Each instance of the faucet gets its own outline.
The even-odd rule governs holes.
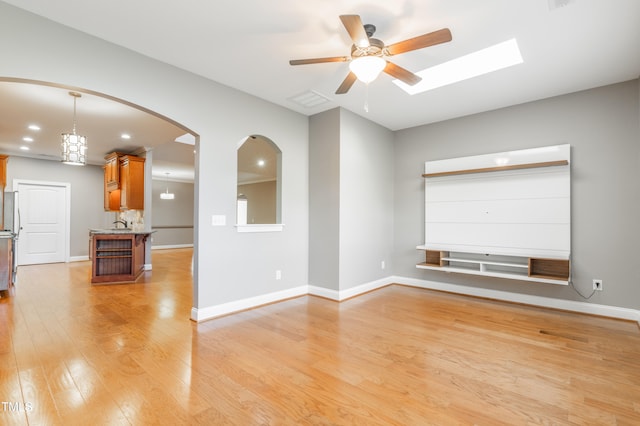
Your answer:
[[[124,225],[124,228],[127,228],[128,225],[126,220],[116,220],[118,221],[114,221],[113,224],[115,224],[120,223]]]

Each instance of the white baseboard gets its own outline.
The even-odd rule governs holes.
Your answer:
[[[412,278],[393,276],[391,282],[410,286],[486,298],[541,307],[595,315],[635,321],[640,325],[640,311],[632,309],[612,306],[538,296],[501,291],[475,287],[471,287],[434,281],[429,281]]]
[[[222,316],[295,297],[306,295],[312,295],[322,297],[339,302],[395,283],[414,287],[448,292],[534,306],[635,321],[640,325],[640,310],[612,306],[523,294],[432,281],[396,276],[391,276],[341,291],[308,285],[240,300],[198,309],[192,307],[191,319],[195,321],[202,321]]]
[[[336,301],[340,301],[340,292],[336,290],[324,288],[325,287],[319,287],[311,285],[307,286],[308,290],[308,294],[316,296],[325,298]]]
[[[310,285],[308,287],[308,294],[326,298],[337,301],[341,301],[347,299],[372,291],[388,285],[392,283],[391,276],[367,283],[344,290],[338,291]]]
[[[177,244],[175,245],[152,245],[151,250],[166,249],[188,248],[193,248],[193,244]]]
[[[84,255],[86,256],[72,256],[69,258],[69,262],[77,262],[86,261],[90,260],[88,255]]]
[[[308,286],[304,285],[299,287],[244,299],[203,308],[192,308],[191,313],[191,319],[195,321],[202,321],[229,314],[284,300],[290,298],[302,296],[308,294]]]

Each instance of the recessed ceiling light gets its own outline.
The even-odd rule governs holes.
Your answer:
[[[122,135],[121,133],[121,138],[127,140],[131,139],[131,136],[129,134],[123,133]]]
[[[40,127],[39,126],[35,124],[32,124],[28,126],[28,129],[36,131],[39,131],[40,129]]]
[[[20,150],[26,151],[30,150],[30,148],[26,146],[20,146]]]
[[[515,38],[472,53],[435,66],[426,69],[415,73],[422,78],[421,83],[411,86],[397,80],[392,81],[398,86],[411,95],[420,93],[475,77],[522,63],[524,63]]]
[[[22,140],[26,142],[32,142],[35,140],[31,137],[27,136],[25,137],[23,137]]]
[[[261,159],[259,159],[257,163],[258,166],[263,167],[265,164],[265,160]]]

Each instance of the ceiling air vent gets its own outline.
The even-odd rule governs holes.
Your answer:
[[[297,104],[306,108],[311,108],[316,107],[325,103],[330,102],[330,99],[314,91],[310,90],[302,93],[289,98],[287,99]]]

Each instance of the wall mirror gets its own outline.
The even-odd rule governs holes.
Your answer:
[[[281,151],[273,141],[263,135],[251,135],[242,140],[238,149],[237,162],[237,225],[281,224]]]

